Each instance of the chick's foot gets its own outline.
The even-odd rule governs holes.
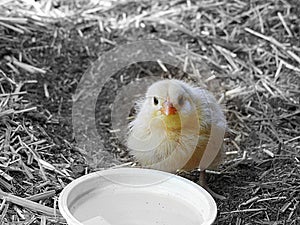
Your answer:
[[[216,193],[209,188],[206,181],[206,172],[204,171],[200,171],[200,175],[199,179],[198,184],[201,186],[212,195],[215,199],[224,200],[226,199],[226,197],[222,195]]]

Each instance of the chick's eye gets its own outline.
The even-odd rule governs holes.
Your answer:
[[[154,105],[158,105],[159,102],[157,97],[153,97],[153,101]]]
[[[181,107],[184,103],[184,97],[182,96],[181,95],[178,99],[178,103]]]

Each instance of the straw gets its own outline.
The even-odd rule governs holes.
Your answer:
[[[113,103],[114,91],[135,79],[148,75],[183,79],[209,89],[224,106],[228,123],[228,130],[225,140],[226,153],[223,166],[217,171],[209,173],[209,184],[213,190],[228,196],[227,201],[217,202],[220,212],[216,224],[296,224],[299,220],[299,164],[300,158],[299,89],[300,65],[299,26],[300,20],[297,5],[292,1],[283,0],[249,1],[232,0],[172,1],[93,0],[75,1],[56,1],[6,0],[0,2],[0,149],[0,188],[5,194],[0,199],[0,220],[5,224],[23,223],[28,224],[65,224],[63,220],[54,216],[53,209],[60,191],[71,181],[91,171],[85,156],[87,152],[77,146],[72,133],[72,99],[77,85],[91,62],[114,47],[139,40],[157,39],[170,46],[173,56],[181,62],[183,69],[189,76],[174,70],[157,59],[154,63],[139,63],[122,72],[120,78],[113,78],[99,95],[99,110],[106,115]],[[121,129],[117,127],[112,128],[110,119],[100,117],[98,123],[104,150],[112,154],[126,166],[139,165],[130,156],[126,148],[116,137]],[[198,171],[189,172],[188,178],[197,182]],[[189,54],[182,52],[180,48],[190,50]],[[34,207],[49,207],[39,211]],[[128,117],[132,119],[135,115],[131,113]]]

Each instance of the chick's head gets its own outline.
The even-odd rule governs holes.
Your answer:
[[[148,113],[151,117],[151,119],[159,119],[164,126],[168,131],[177,131],[181,130],[183,126],[184,118],[185,118],[193,114],[193,109],[192,104],[189,93],[184,88],[178,81],[174,80],[162,80],[164,81],[157,82],[150,86],[146,94],[146,99],[142,107],[144,112],[144,113]]]

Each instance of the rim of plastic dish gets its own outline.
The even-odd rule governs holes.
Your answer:
[[[211,225],[215,220],[217,216],[217,206],[215,201],[211,195],[202,187],[187,179],[176,175],[161,171],[157,170],[140,168],[118,168],[114,169],[110,169],[94,172],[80,177],[76,179],[67,185],[62,191],[59,196],[58,202],[58,206],[62,216],[66,219],[68,224],[71,223],[75,225],[84,225],[74,217],[70,211],[67,204],[67,200],[70,192],[74,187],[87,180],[91,179],[95,177],[99,177],[99,175],[103,176],[117,173],[119,171],[141,171],[150,173],[155,174],[166,175],[187,184],[192,186],[197,189],[201,190],[205,197],[210,203],[212,207],[211,212],[211,218],[200,225]]]

